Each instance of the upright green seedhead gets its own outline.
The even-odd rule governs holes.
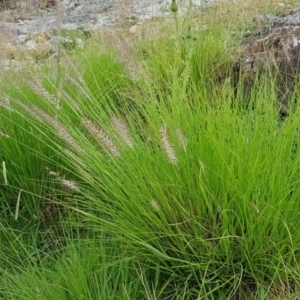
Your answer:
[[[178,10],[178,6],[176,2],[176,0],[172,0],[172,2],[170,8],[171,12],[176,13]]]

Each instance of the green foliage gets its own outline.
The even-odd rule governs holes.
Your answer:
[[[72,82],[66,66],[56,78],[39,78],[42,88],[21,85],[18,92],[5,86],[12,110],[2,109],[0,127],[11,138],[1,138],[0,143],[1,154],[7,166],[8,184],[3,181],[1,204],[7,211],[2,227],[0,257],[3,262],[0,295],[4,299],[139,299],[263,299],[296,293],[299,287],[299,196],[299,107],[296,103],[284,122],[279,122],[275,88],[271,89],[273,81],[257,80],[254,84],[249,102],[245,106],[238,101],[243,93],[243,86],[238,86],[237,97],[227,81],[217,80],[220,74],[230,74],[224,46],[226,39],[220,40],[221,33],[213,28],[210,35],[202,36],[196,40],[182,39],[177,27],[176,32],[141,45],[140,63],[144,73],[135,81],[130,79],[121,63],[110,53],[95,54],[93,49],[76,58],[86,69],[82,74],[74,72],[77,83]],[[40,240],[43,206],[46,198],[59,207],[59,217],[50,225],[59,230],[50,237],[61,242],[57,250],[36,242]],[[41,201],[21,200],[22,207],[19,211],[19,226],[11,226],[12,210],[19,191]],[[32,241],[27,242],[21,229],[23,223]],[[25,216],[38,216],[35,224],[25,221]],[[31,251],[34,244],[39,255],[32,256]],[[30,261],[19,262],[27,256]],[[10,259],[4,259],[10,250]]]
[[[99,235],[90,240],[85,240],[83,237],[79,242],[73,239],[66,245],[64,253],[59,259],[43,262],[38,265],[34,264],[29,268],[22,272],[13,273],[6,270],[2,273],[3,279],[1,280],[0,295],[0,299],[50,299],[123,299],[137,299],[143,295],[140,292],[141,284],[137,273],[130,264],[122,258],[123,253],[117,248],[117,243],[112,244]]]

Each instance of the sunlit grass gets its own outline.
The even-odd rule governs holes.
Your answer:
[[[21,79],[17,76],[15,86],[6,82],[2,88],[5,95],[1,107],[1,154],[5,167],[2,182],[0,252],[0,298],[5,299],[246,299],[284,299],[297,294],[299,287],[299,246],[299,169],[298,124],[300,109],[295,104],[284,121],[280,120],[276,100],[275,78],[256,81],[249,99],[243,99],[243,86],[239,85],[236,93],[230,83],[231,69],[230,31],[214,22],[205,30],[194,31],[192,38],[186,36],[185,19],[176,26],[168,21],[164,32],[155,37],[140,39],[134,54],[134,61],[138,75],[134,77],[129,74],[125,62],[101,44],[101,51],[97,51],[97,43],[91,43],[89,47],[66,62],[61,62],[60,69],[32,71]]]

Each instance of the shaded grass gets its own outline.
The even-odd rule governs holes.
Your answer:
[[[140,290],[140,283],[137,275],[133,267],[126,260],[122,259],[122,250],[120,251],[116,245],[112,246],[112,243],[97,235],[93,239],[76,241],[74,238],[66,245],[63,255],[57,260],[52,259],[47,262],[42,262],[35,264],[20,273],[19,272],[3,271],[2,275],[3,279],[1,283],[0,294],[1,299],[91,299],[95,298],[102,299],[131,299],[142,297]],[[10,289],[13,285],[14,289]]]

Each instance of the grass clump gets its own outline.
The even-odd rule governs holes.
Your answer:
[[[10,89],[8,82],[4,87],[8,100],[2,104],[0,127],[9,138],[3,136],[0,142],[2,160],[6,162],[8,184],[3,179],[1,203],[5,208],[0,256],[2,261],[0,297],[4,299],[109,299],[267,299],[296,297],[299,286],[299,195],[299,106],[294,104],[284,122],[279,122],[276,93],[272,78],[255,81],[247,106],[240,102],[243,92],[243,85],[236,92],[226,80],[219,80],[222,74],[230,75],[230,55],[225,51],[227,39],[220,40],[220,35],[230,34],[216,25],[199,34],[196,40],[182,38],[180,17],[173,28],[156,38],[143,39],[136,50],[136,59],[142,71],[137,78],[132,79],[118,58],[105,51],[95,54],[94,48],[76,57],[84,71],[76,72],[75,63],[64,64],[54,77],[42,75],[32,84],[18,83],[18,89]],[[43,246],[40,242],[42,234],[41,223],[55,230],[48,242],[59,241],[59,245]],[[56,219],[52,213],[46,223],[41,212],[48,202],[58,209]],[[20,191],[22,191],[17,220],[12,221],[12,212]],[[21,227],[25,223],[31,242],[25,240]],[[23,199],[23,193],[40,200]],[[38,215],[35,228],[29,220]],[[9,197],[9,190],[14,190],[13,197]],[[19,245],[23,249],[22,253],[16,251]],[[10,250],[11,260],[5,257]],[[37,254],[31,255],[33,247]]]

